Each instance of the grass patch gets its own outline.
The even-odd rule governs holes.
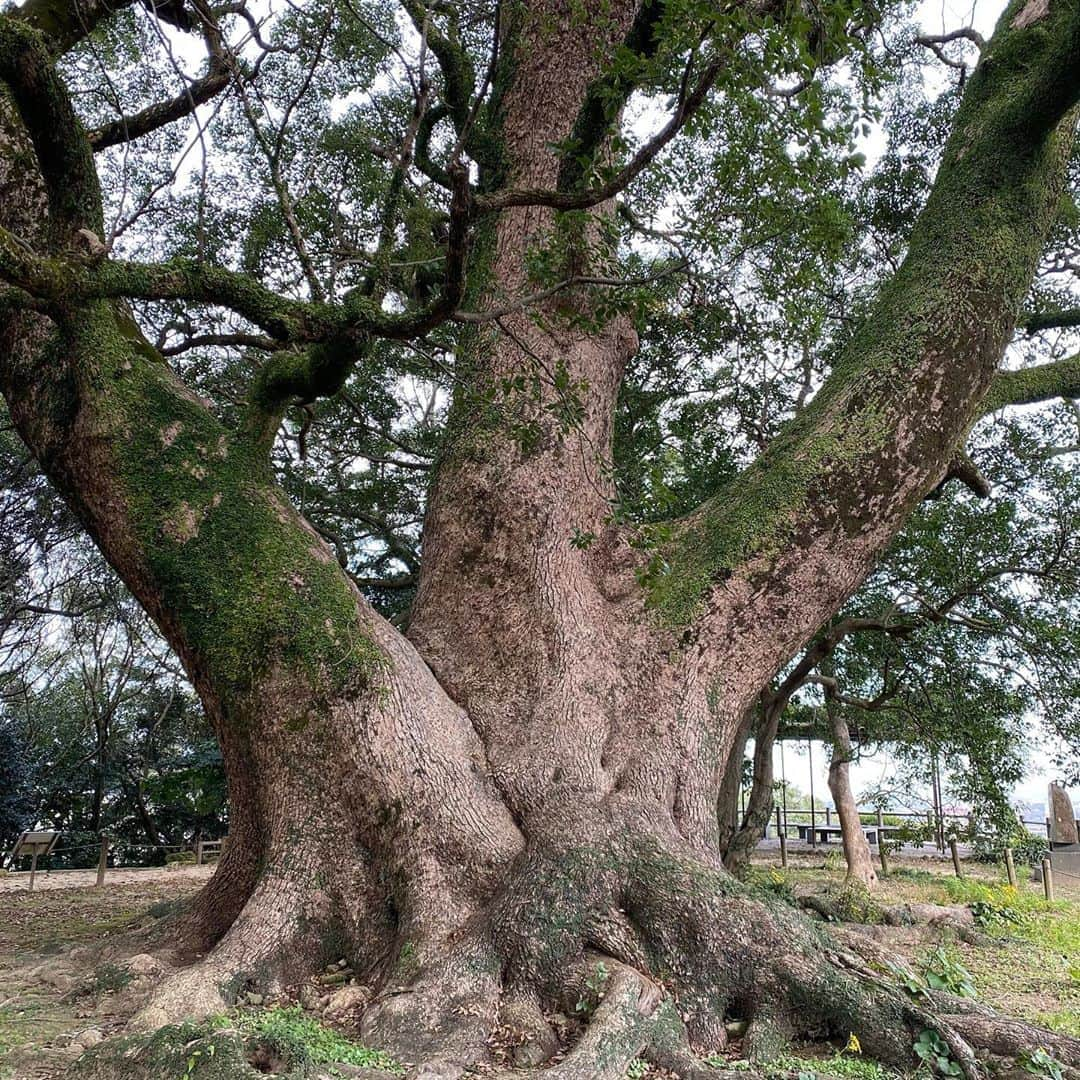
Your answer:
[[[779,1056],[765,1063],[746,1060],[729,1061],[718,1055],[705,1059],[705,1063],[719,1069],[749,1071],[772,1080],[787,1080],[793,1075],[802,1080],[812,1080],[836,1077],[845,1080],[897,1080],[902,1074],[875,1061],[856,1054],[837,1052],[828,1058],[787,1054]]]
[[[307,1066],[343,1064],[380,1069],[402,1075],[404,1070],[390,1055],[355,1042],[324,1026],[297,1005],[256,1010],[244,1010],[214,1019],[211,1023],[217,1027],[237,1029],[246,1035],[255,1037],[294,1065]]]
[[[1038,1022],[1048,1029],[1080,1039],[1080,1007],[1077,1008],[1069,1008],[1040,1014],[1037,1018]]]

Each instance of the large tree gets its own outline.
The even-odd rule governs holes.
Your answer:
[[[828,216],[783,215],[788,180],[813,189],[859,169],[857,156],[816,153],[839,142],[816,73],[848,59],[848,86],[886,17],[874,5],[663,2],[424,4],[291,7],[273,29],[241,4],[161,4],[128,36],[111,33],[124,4],[30,0],[0,17],[0,387],[24,444],[182,661],[219,739],[230,785],[230,845],[183,928],[189,951],[206,956],[164,984],[146,1021],[215,1010],[245,989],[281,987],[345,952],[379,989],[363,1018],[364,1034],[435,1076],[460,1075],[498,1022],[520,1034],[522,1060],[541,1062],[558,1048],[544,1008],[608,981],[586,1032],[552,1076],[616,1077],[640,1052],[686,1076],[708,1075],[696,1056],[723,1045],[727,1014],[748,1018],[757,1048],[792,1034],[857,1032],[868,1052],[907,1063],[914,1033],[935,1026],[970,1077],[980,1072],[969,1042],[1014,1049],[1033,1033],[936,999],[932,1015],[784,907],[733,881],[719,862],[717,804],[741,722],[763,689],[861,583],[918,502],[948,474],[970,425],[988,408],[1076,392],[1075,361],[1001,374],[998,369],[1063,200],[1080,79],[1080,13],[1062,0],[1015,0],[968,77],[927,198],[875,300],[851,305],[859,325],[816,360],[810,335],[797,413],[743,469],[713,469],[717,484],[690,510],[643,527],[618,509],[611,463],[618,396],[642,330],[678,317],[670,297],[650,324],[650,289],[661,295],[680,260],[629,277],[619,229],[651,207],[644,234],[681,244],[687,223],[663,229],[664,210],[693,183],[717,216],[775,233],[778,263],[785,243],[837,244]],[[306,441],[319,401],[344,396],[357,422],[395,438],[382,393],[418,372],[446,374],[453,397],[424,506],[421,560],[385,512],[368,524],[392,552],[376,569],[383,598],[416,579],[406,634],[380,616],[358,586],[347,545],[307,521]],[[109,120],[109,109],[168,82],[142,55],[136,33],[155,34],[174,58],[174,25],[203,35],[208,65],[171,96]],[[157,210],[153,194],[192,170],[168,126],[225,101],[218,128],[199,127],[204,177]],[[731,341],[739,320],[712,319],[724,290],[692,283],[673,345],[701,313],[700,334]],[[786,296],[821,280],[802,271],[755,280],[770,311],[784,315]],[[119,257],[137,214],[153,225],[159,259]],[[298,501],[281,485],[281,430],[297,448]],[[233,363],[168,361],[198,346],[244,350]],[[231,163],[227,186],[207,182],[209,141]],[[1075,1041],[1039,1035],[1065,1062],[1080,1063]],[[734,167],[764,153],[774,165],[767,181]],[[148,137],[169,167],[163,179],[136,149]],[[717,152],[679,157],[685,139]],[[636,142],[625,118],[657,131]]]

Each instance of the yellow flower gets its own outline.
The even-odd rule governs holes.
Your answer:
[[[844,1052],[856,1054],[861,1054],[861,1046],[858,1038],[854,1033],[850,1033],[848,1041],[844,1049]]]

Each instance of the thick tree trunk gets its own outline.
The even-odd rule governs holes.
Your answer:
[[[692,1053],[721,1049],[728,1015],[753,1019],[754,1045],[763,1050],[794,1034],[858,1034],[868,1052],[907,1065],[914,1032],[936,1025],[972,1077],[978,1070],[964,1041],[834,946],[799,914],[740,885],[719,863],[717,810],[723,776],[744,717],[766,682],[865,574],[920,490],[934,482],[999,355],[1058,197],[1065,139],[1044,135],[1020,154],[1020,174],[999,191],[1001,167],[959,168],[971,144],[951,145],[941,174],[948,190],[980,208],[950,228],[992,220],[1010,289],[978,279],[994,315],[988,332],[964,293],[971,322],[925,339],[884,382],[902,454],[881,429],[871,463],[842,442],[865,437],[859,379],[815,406],[825,449],[786,444],[806,472],[798,501],[767,505],[764,521],[783,517],[785,543],[762,543],[753,513],[741,539],[727,522],[697,515],[688,527],[717,529],[704,548],[739,564],[680,570],[660,589],[643,590],[636,574],[648,559],[609,518],[611,433],[619,379],[636,343],[630,321],[618,316],[588,334],[570,319],[589,298],[573,294],[479,331],[458,363],[459,388],[428,512],[419,591],[407,641],[370,609],[322,540],[277,488],[256,426],[225,427],[163,364],[120,302],[70,300],[44,315],[0,313],[0,386],[22,438],[183,662],[220,740],[230,787],[230,846],[187,922],[187,945],[207,957],[164,985],[144,1021],[216,1011],[245,988],[280,988],[344,953],[378,993],[363,1017],[362,1035],[443,1077],[461,1076],[498,1022],[517,1034],[523,1060],[542,1061],[558,1048],[544,1009],[569,1010],[608,978],[591,1027],[552,1077],[619,1077],[640,1052],[684,1077],[708,1075]],[[487,165],[484,183],[549,188],[559,181],[558,155],[592,85],[640,12],[630,0],[586,6],[553,0],[507,10],[497,90],[501,163]],[[0,15],[0,74],[17,99],[0,101],[0,223],[45,253],[69,252],[79,228],[102,231],[90,152],[36,37]],[[557,238],[572,271],[602,263],[602,205],[570,231],[546,208],[508,208],[485,223],[472,266],[489,301],[528,291],[527,255],[544,236]],[[891,332],[904,340],[926,314],[899,284],[882,302]],[[967,234],[938,256],[920,233],[907,278],[934,277]],[[927,394],[937,403],[937,431],[920,453],[909,436]],[[868,483],[880,515],[840,504],[851,480]],[[673,615],[691,593],[702,619],[691,631]],[[977,80],[968,121],[985,120],[991,144],[1001,132],[977,112],[986,84]],[[563,424],[566,387],[579,387],[581,414]],[[540,387],[490,403],[489,390],[534,382]],[[970,361],[966,390],[955,376],[958,355]],[[872,364],[893,362],[887,334]]]

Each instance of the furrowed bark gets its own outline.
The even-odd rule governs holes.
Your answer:
[[[850,763],[854,755],[849,729],[841,707],[828,701],[826,706],[832,731],[832,756],[830,761],[828,783],[837,810],[847,868],[846,881],[857,883],[868,889],[877,885],[877,875],[850,781]],[[879,835],[879,844],[883,841]]]
[[[773,809],[773,750],[783,706],[772,700],[763,706],[762,713],[755,736],[752,786],[740,824],[724,850],[724,866],[733,873],[742,874],[749,865],[751,855],[764,833]]]

